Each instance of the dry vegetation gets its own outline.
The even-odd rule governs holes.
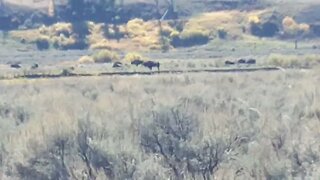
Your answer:
[[[286,55],[276,54],[272,54],[268,56],[266,60],[266,64],[277,66],[285,68],[311,68],[319,65],[320,61],[320,59],[319,55],[312,54],[306,55]]]
[[[225,74],[166,75],[152,76],[79,78],[70,78],[55,80],[13,80],[0,82],[0,143],[0,175],[1,179],[143,179],[226,179],[318,179],[320,175],[319,147],[320,109],[319,70],[287,70],[289,71],[272,73],[266,72],[255,73]]]

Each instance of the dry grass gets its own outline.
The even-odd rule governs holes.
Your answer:
[[[311,68],[315,66],[319,66],[320,60],[320,56],[315,54],[305,55],[287,55],[275,54],[271,54],[271,55],[267,57],[266,64],[278,66],[288,68]]]
[[[216,74],[176,75],[122,77],[74,78],[57,80],[7,81],[0,81],[1,99],[0,118],[1,140],[0,157],[4,158],[0,162],[1,169],[6,173],[2,179],[19,178],[16,164],[21,164],[42,173],[47,174],[58,168],[49,158],[58,158],[59,154],[53,151],[54,143],[65,142],[65,162],[69,172],[74,172],[74,176],[80,179],[85,177],[81,172],[88,172],[85,163],[78,155],[77,148],[74,144],[79,141],[79,133],[83,132],[84,126],[89,137],[88,142],[90,147],[94,147],[102,157],[108,157],[114,164],[112,169],[118,179],[124,179],[122,175],[128,172],[117,168],[124,167],[119,162],[126,162],[128,168],[134,166],[134,170],[130,177],[137,179],[148,178],[147,174],[162,179],[175,178],[172,170],[167,166],[166,161],[162,156],[149,153],[139,146],[141,129],[152,122],[154,115],[160,112],[167,107],[180,107],[199,121],[199,129],[193,135],[194,139],[186,144],[186,148],[201,146],[201,142],[222,143],[220,147],[225,143],[233,142],[237,145],[222,154],[218,167],[210,177],[220,179],[232,179],[236,177],[242,179],[270,178],[275,179],[285,178],[292,179],[297,178],[316,179],[320,177],[319,145],[320,111],[320,92],[318,88],[319,71],[293,71],[269,73],[271,72],[232,74]],[[1,113],[5,107],[9,107],[9,113],[20,112],[30,115],[20,124],[16,126],[14,116],[7,116]],[[97,169],[93,172],[102,179],[106,179],[103,169]],[[185,170],[186,179],[190,179],[192,174]],[[203,175],[195,173],[196,179],[201,179]],[[29,161],[35,158],[34,165],[30,166]],[[129,158],[134,157],[134,161],[125,161]],[[85,126],[78,125],[84,122]],[[122,161],[116,161],[119,157]]]

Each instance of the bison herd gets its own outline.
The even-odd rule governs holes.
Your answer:
[[[155,61],[149,61],[135,60],[131,62],[131,65],[138,66],[142,66],[148,68],[149,70],[153,70],[153,68],[156,68],[159,72],[160,70],[160,63]],[[250,59],[244,59],[242,58],[235,61],[226,60],[225,63],[226,66],[237,65],[252,65],[256,64],[256,59],[248,58]],[[11,68],[18,69],[22,67],[20,63],[7,63],[9,64]],[[114,62],[112,67],[115,68],[123,67],[123,63],[121,62]],[[32,69],[36,69],[40,66],[36,63],[33,63],[30,68]]]
[[[236,65],[252,65],[256,64],[256,59],[251,58],[247,59],[240,58],[242,59],[239,59],[235,61],[231,61],[229,60],[225,61],[225,65],[227,66],[234,65],[238,64]]]
[[[19,69],[23,67],[22,66],[20,62],[9,62],[7,63],[11,68],[15,69]],[[31,65],[30,64],[30,69],[37,69],[39,66],[39,64],[35,63]]]
[[[158,71],[160,71],[160,64],[159,62],[151,61],[150,61],[135,60],[131,62],[131,65],[139,66],[143,66],[151,70],[154,68],[157,68]],[[113,67],[116,68],[121,67],[124,65],[120,62],[115,62],[114,64],[113,62]]]

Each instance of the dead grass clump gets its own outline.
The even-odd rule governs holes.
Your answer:
[[[81,64],[89,64],[94,63],[94,61],[93,57],[89,56],[83,56],[79,58],[78,62]]]
[[[267,64],[272,65],[284,67],[289,68],[310,68],[319,64],[320,62],[320,56],[316,55],[306,55],[302,56],[292,55],[271,54],[267,59]]]
[[[305,35],[309,33],[310,31],[310,26],[307,24],[301,23],[303,24],[299,24],[291,17],[286,16],[283,20],[282,23],[283,28],[284,32],[284,36],[289,37],[295,37],[301,35]]]
[[[118,60],[119,60],[119,56],[116,52],[108,50],[100,50],[100,51],[94,54],[93,57],[94,62],[99,63],[107,63],[112,62]]]

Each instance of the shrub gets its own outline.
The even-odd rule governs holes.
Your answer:
[[[190,142],[192,140],[194,133],[196,133],[199,126],[197,119],[191,114],[185,111],[184,107],[175,107],[171,108],[169,107],[162,110],[158,112],[153,112],[153,121],[149,125],[145,126],[141,129],[141,145],[146,152],[159,154],[159,155],[164,157],[165,164],[170,167],[177,179],[180,179],[184,169],[183,165],[190,156],[189,151],[191,151]]]
[[[200,44],[206,44],[209,40],[209,32],[205,30],[197,29],[189,29],[191,30],[182,31],[181,35],[180,36],[181,39],[186,46],[190,46]]]
[[[272,22],[266,21],[268,22],[260,23],[251,23],[250,26],[251,34],[256,35],[254,36],[265,37],[272,37],[276,35],[279,31],[279,28],[277,24]]]
[[[126,54],[124,58],[124,61],[129,62],[131,62],[137,60],[143,60],[144,59],[141,54],[135,52],[131,52],[127,54]]]
[[[282,24],[284,32],[284,36],[287,37],[294,37],[307,34],[310,30],[310,26],[307,24],[303,24],[305,23],[300,24],[296,23],[296,21],[292,18],[287,16],[283,19]]]
[[[114,61],[119,60],[119,56],[116,52],[108,50],[102,50],[93,55],[93,58],[94,62],[99,63],[106,63]]]
[[[249,16],[249,19],[248,20],[250,24],[252,23],[256,24],[260,23],[260,18],[256,15],[252,15],[254,16]]]
[[[144,21],[141,19],[137,19],[138,18],[134,19],[133,19],[129,21],[128,20],[127,26],[127,30],[130,37],[143,36],[146,34],[146,30],[144,25]]]
[[[72,33],[72,24],[70,23],[58,23],[54,24],[50,29],[51,33],[51,35],[60,36],[60,34],[62,34],[67,37],[69,37]]]
[[[170,34],[171,42],[171,43],[174,47],[181,46],[187,47],[190,46],[199,45],[208,43],[209,39],[209,32],[205,30],[194,28],[196,29],[189,29],[182,31],[178,36],[178,32],[174,31]]]
[[[79,58],[78,62],[81,64],[87,64],[94,63],[94,59],[92,57],[88,56],[83,56]]]
[[[227,31],[223,28],[218,28],[218,37],[221,39],[226,39],[227,35]]]
[[[50,45],[49,38],[45,37],[46,36],[42,36],[38,38],[37,38],[35,42],[38,50],[44,50],[49,49]]]

